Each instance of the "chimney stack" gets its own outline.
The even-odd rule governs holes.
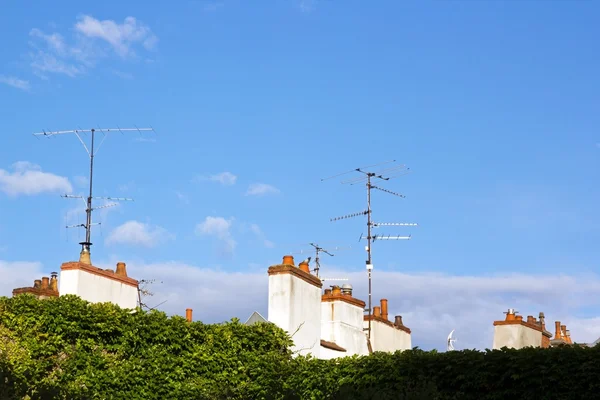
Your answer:
[[[51,274],[50,285],[50,289],[53,291],[58,292],[58,289],[57,272],[52,272]]]
[[[50,289],[49,288],[49,277],[42,277],[41,289],[44,290]]]
[[[294,265],[294,259],[292,255],[286,255],[283,257],[283,261],[282,264],[285,265]]]
[[[395,320],[394,324],[396,327],[400,327],[403,326],[402,316],[398,315],[396,317],[395,315]]]
[[[375,317],[379,317],[381,316],[380,307],[378,306],[374,306],[373,309],[373,314]]]
[[[554,339],[556,340],[561,339],[562,335],[561,334],[561,326],[560,321],[555,321],[555,335]]]
[[[116,266],[116,270],[115,273],[120,276],[127,277],[126,266],[127,265],[123,262],[118,262]]]
[[[186,311],[186,319],[188,322],[192,322],[192,314],[193,310],[191,308],[187,308]]]
[[[381,315],[384,320],[388,320],[388,300],[386,299],[382,299],[380,300],[381,306]]]

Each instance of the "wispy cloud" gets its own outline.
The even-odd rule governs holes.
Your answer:
[[[245,194],[248,196],[262,196],[272,194],[276,194],[281,193],[279,189],[271,185],[263,183],[255,183],[249,185],[248,189]]]
[[[153,138],[141,137],[137,137],[133,140],[136,142],[147,143],[153,143],[157,141],[157,139]]]
[[[211,236],[219,240],[222,246],[221,248],[221,252],[226,255],[232,255],[237,245],[237,243],[232,236],[231,229],[234,221],[233,217],[226,219],[222,217],[207,216],[204,221],[198,224],[195,230],[197,235],[202,236]]]
[[[119,226],[113,230],[105,241],[107,245],[119,244],[136,245],[151,248],[170,240],[174,239],[174,236],[165,229],[161,227],[148,224],[133,220],[130,220]]]
[[[123,79],[129,80],[133,79],[133,75],[130,73],[125,72],[117,70],[113,70],[113,74]]]
[[[31,67],[38,76],[45,78],[47,73],[62,74],[71,77],[75,77],[86,72],[97,64],[98,60],[108,57],[113,53],[123,59],[129,59],[136,56],[135,47],[140,46],[147,50],[153,49],[158,39],[152,32],[149,27],[132,17],[126,17],[122,24],[111,20],[100,20],[88,15],[81,15],[75,24],[73,37],[69,40],[59,33],[46,33],[36,27],[30,31],[30,50]],[[129,74],[118,71],[114,73],[124,78],[130,77]]]
[[[189,204],[190,202],[190,200],[188,196],[181,192],[177,191],[175,191],[175,194],[180,201],[185,204]]]
[[[130,16],[125,18],[124,22],[120,24],[112,20],[100,20],[88,15],[83,15],[75,25],[75,30],[88,38],[98,39],[109,44],[116,53],[122,57],[127,57],[134,54],[132,47],[136,44],[141,43],[143,47],[149,50],[153,49],[157,43],[158,39],[146,25],[140,22],[135,18]]]
[[[315,10],[316,6],[317,6],[318,0],[299,0],[298,5],[301,11],[307,13],[312,11]]]
[[[193,181],[210,181],[219,183],[224,186],[230,186],[235,184],[237,180],[237,176],[230,172],[225,171],[227,172],[223,172],[211,175],[205,176],[197,176]]]
[[[11,76],[0,75],[0,83],[2,83],[13,87],[21,90],[28,91],[30,90],[30,85],[29,81],[20,79],[15,77]]]
[[[264,246],[268,248],[272,248],[274,247],[274,243],[266,238],[265,234],[264,233],[260,227],[256,224],[251,224],[250,227],[251,232],[260,240],[263,242]]]
[[[79,187],[85,187],[89,185],[89,180],[87,177],[83,176],[75,176],[73,180],[74,180],[75,185]]]
[[[35,195],[48,192],[52,193],[71,193],[73,189],[71,184],[67,178],[43,171],[40,166],[26,161],[20,161],[12,165],[12,173],[6,170],[0,169],[0,190],[10,196],[27,195]]]

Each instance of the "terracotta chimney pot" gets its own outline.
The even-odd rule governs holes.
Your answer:
[[[295,265],[294,263],[294,259],[292,255],[286,255],[283,257],[283,261],[282,264],[287,265]]]
[[[386,320],[388,320],[388,300],[386,299],[382,299],[380,300],[381,306],[381,310],[382,318]]]
[[[560,326],[561,330],[562,338],[566,340],[566,325],[562,325]]]
[[[116,272],[115,270],[116,275],[121,275],[119,276],[127,277],[126,266],[127,265],[123,262],[118,262],[116,266]]]
[[[34,288],[38,289],[41,288],[41,280],[37,279],[38,280],[34,280]]]
[[[187,308],[186,311],[186,319],[188,322],[192,322],[192,314],[193,310],[191,308]]]
[[[338,285],[334,285],[332,288],[332,295],[341,295],[341,289]]]
[[[561,326],[560,321],[555,321],[555,335],[554,339],[561,339],[562,335],[561,334]]]
[[[519,315],[515,316],[515,318],[517,321],[521,321],[523,320],[523,316]]]
[[[531,323],[534,324],[535,322],[535,318],[533,316],[529,315],[528,317],[527,315],[527,323]]]
[[[374,306],[373,309],[373,315],[376,317],[381,317],[380,307],[378,306]]]
[[[331,295],[332,291],[330,288],[328,288],[324,290],[324,294],[327,295]]]
[[[506,315],[506,321],[511,321],[516,319],[515,316],[514,310],[513,309],[509,309]]]
[[[398,315],[396,316],[395,317],[395,321],[394,325],[398,327],[403,326],[402,316]]]
[[[305,272],[310,273],[310,271],[309,264],[306,262],[301,262],[299,265],[299,269]]]
[[[41,289],[44,290],[49,289],[49,277],[42,277]]]

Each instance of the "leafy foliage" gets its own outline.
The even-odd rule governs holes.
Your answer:
[[[575,346],[546,349],[499,350],[482,352],[469,350],[444,353],[428,352],[417,349],[392,354],[378,353],[365,357],[349,357],[333,360],[320,360],[309,357],[294,357],[290,350],[292,342],[287,333],[272,324],[264,323],[246,326],[235,319],[222,324],[189,323],[182,317],[168,317],[162,312],[127,311],[111,304],[90,304],[72,295],[41,301],[23,294],[14,298],[0,298],[0,398],[9,400],[26,399],[354,399],[445,399],[593,399],[600,390],[600,347],[586,348]]]

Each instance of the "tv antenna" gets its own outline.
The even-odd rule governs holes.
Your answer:
[[[455,331],[456,330],[452,330],[448,336],[447,339],[447,351],[453,351],[455,350],[454,346],[454,342],[458,341],[457,340],[453,335]]]
[[[315,251],[315,268],[311,271],[315,273],[316,277],[319,277],[320,265],[320,254],[322,253],[332,257],[336,254],[331,253],[334,251],[341,251],[347,249],[351,247],[341,247],[337,246],[330,249],[332,250],[330,251],[322,247],[318,244],[312,242],[308,244],[314,248],[311,250],[302,250],[298,252],[293,252],[290,254],[301,254],[306,253],[309,251]]]
[[[367,209],[363,211],[329,219],[331,222],[355,217],[365,215],[367,216],[367,235],[365,238],[368,243],[366,247],[367,254],[366,267],[368,274],[368,322],[367,335],[369,347],[371,350],[371,340],[372,298],[372,272],[373,268],[372,257],[372,248],[371,244],[376,240],[409,240],[412,236],[397,236],[376,234],[372,235],[372,229],[384,226],[417,226],[417,223],[378,223],[372,221],[371,196],[371,190],[375,189],[397,197],[406,198],[402,194],[394,192],[380,186],[375,185],[371,182],[378,181],[388,181],[393,178],[405,175],[411,171],[404,165],[394,165],[397,160],[391,160],[385,162],[358,168],[321,179],[323,181],[335,178],[354,172],[359,172],[363,176],[346,180],[340,182],[343,184],[355,185],[356,184],[365,184],[367,189]],[[376,171],[371,170],[371,168],[379,167],[386,164],[386,168]],[[359,241],[363,239],[362,233]]]
[[[123,134],[126,132],[136,132],[140,133],[144,131],[154,131],[154,128],[134,128],[112,128],[108,129],[98,128],[57,131],[44,131],[32,134],[39,138],[40,136],[50,138],[58,135],[69,134],[74,134],[79,140],[87,152],[90,159],[89,174],[89,194],[85,199],[83,196],[63,195],[64,198],[80,198],[86,203],[86,222],[82,224],[67,226],[67,228],[80,227],[84,227],[86,232],[85,241],[79,243],[82,247],[80,258],[80,262],[91,264],[90,254],[91,238],[91,226],[100,224],[98,223],[92,223],[92,212],[97,209],[111,207],[117,205],[117,203],[111,203],[98,207],[94,208],[92,204],[93,199],[101,199],[113,201],[134,201],[128,198],[108,197],[93,197],[93,179],[94,159],[105,140],[108,133],[119,132]],[[89,147],[80,135],[86,133],[92,133]],[[95,146],[95,137],[97,132],[101,132],[103,137],[98,146]]]

